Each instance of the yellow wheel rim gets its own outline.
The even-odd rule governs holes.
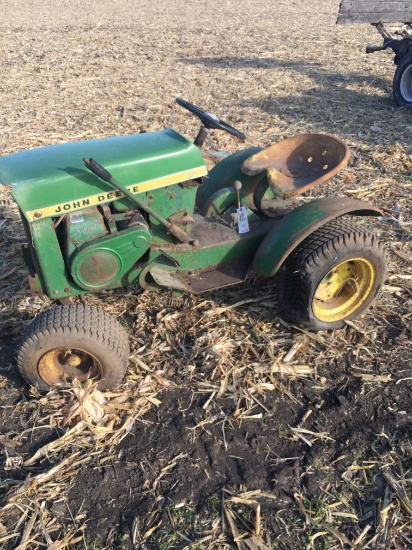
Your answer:
[[[319,284],[315,291],[312,306],[314,314],[320,321],[331,323],[348,318],[363,305],[370,295],[374,285],[376,276],[373,264],[369,261],[363,258],[353,258],[339,264],[329,271]]]
[[[70,380],[76,378],[81,381],[85,381],[88,378],[101,378],[102,368],[100,362],[91,354],[82,350],[71,348],[59,348],[49,351],[42,356],[38,364],[38,371],[41,378],[50,386],[67,383]]]

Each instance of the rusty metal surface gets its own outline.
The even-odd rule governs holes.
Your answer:
[[[108,232],[102,215],[97,207],[90,207],[77,213],[69,214],[65,217],[64,224],[60,225],[63,235],[62,239],[64,248],[64,252],[67,262],[70,262],[73,256],[79,248],[81,246],[91,241],[94,241],[102,237],[106,236]]]
[[[198,240],[199,244],[199,248],[205,249],[212,248],[222,242],[236,242],[239,238],[237,231],[232,227],[225,223],[218,221],[213,221],[209,218],[204,218],[200,215],[194,214],[195,224],[193,229],[192,238]]]
[[[188,284],[181,275],[175,269],[164,266],[154,264],[149,271],[155,282],[155,283],[161,287],[166,287],[184,291],[190,291],[190,288]]]
[[[190,213],[187,209],[179,210],[175,212],[168,216],[167,220],[177,227],[189,236],[192,230],[193,224],[194,224],[194,220]]]
[[[191,292],[196,293],[201,293],[210,290],[229,286],[241,283],[246,277],[249,271],[250,266],[250,262],[241,262],[237,261],[226,265],[224,265],[217,269],[212,271],[201,273],[198,277],[188,280],[188,284]]]
[[[150,231],[142,225],[138,224],[127,229],[89,242],[80,247],[72,256],[70,267],[70,272],[73,279],[80,288],[93,291],[119,284],[122,278],[133,266],[149,248],[151,241]]]
[[[158,252],[158,256],[144,267],[139,278],[140,285],[144,288],[152,288],[150,278],[146,279],[146,275],[151,275],[152,280],[156,283],[157,287],[164,286],[196,293],[227,286],[241,282],[245,279],[256,251],[266,234],[274,224],[272,219],[261,219],[250,224],[250,232],[240,235],[236,227],[220,221],[215,222],[210,219],[205,219],[198,214],[194,214],[195,224],[193,231],[193,240],[191,245],[183,244],[165,244],[156,249],[152,248],[152,252]]]
[[[50,386],[66,382],[75,378],[81,381],[86,381],[88,377],[101,379],[102,369],[100,362],[92,355],[82,350],[70,348],[56,348],[45,353],[40,359],[38,363],[38,371],[41,378]]]
[[[186,272],[164,266],[155,265],[150,269],[150,273],[157,284],[160,286],[196,293],[200,293],[241,283],[245,280],[250,268],[250,262],[234,260],[219,266],[215,269],[207,271]]]
[[[34,276],[30,275],[28,275],[28,279],[30,291],[33,296],[40,296],[44,294],[44,291],[40,281],[39,277],[36,273]]]
[[[346,144],[337,137],[325,134],[303,134],[277,143],[255,154],[244,161],[242,165],[242,171],[250,177],[266,171],[269,186],[276,195],[282,198],[288,198],[298,195],[331,178],[347,164],[350,156],[350,152]]]

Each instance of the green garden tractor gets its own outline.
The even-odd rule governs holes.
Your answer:
[[[58,303],[38,315],[28,327],[18,353],[18,369],[28,382],[42,390],[77,379],[95,378],[100,389],[115,388],[124,377],[129,357],[128,335],[120,323],[105,312],[76,302],[74,298],[83,294],[134,285],[147,290],[172,289],[177,292],[201,293],[242,282],[252,272],[263,277],[270,277],[278,291],[284,319],[311,330],[328,330],[342,327],[346,320],[357,318],[373,301],[385,277],[385,255],[382,245],[369,231],[346,216],[380,216],[380,210],[369,204],[346,197],[329,196],[310,200],[302,194],[335,175],[348,161],[350,153],[346,145],[337,137],[321,134],[308,134],[290,138],[266,148],[250,147],[226,156],[208,172],[202,147],[210,129],[220,129],[240,139],[246,139],[243,134],[217,117],[179,98],[176,102],[201,120],[200,130],[193,143],[172,129],[162,131],[53,145],[0,157],[0,182],[6,185],[11,184],[13,196],[19,207],[27,238],[23,251],[33,295],[46,295]]]

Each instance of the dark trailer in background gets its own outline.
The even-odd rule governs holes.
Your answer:
[[[395,54],[394,59],[396,69],[393,81],[393,94],[396,105],[412,109],[412,0],[341,0],[337,21],[338,24],[371,23],[383,37],[383,46],[377,46],[368,45],[365,53],[373,53],[391,48]]]

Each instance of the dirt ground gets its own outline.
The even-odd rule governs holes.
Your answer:
[[[29,2],[0,0],[0,155],[66,141],[172,128],[193,139],[199,122],[173,102],[180,96],[214,113],[248,135],[247,145],[265,146],[301,132],[326,132],[344,138],[353,154],[347,169],[312,194],[342,194],[381,206],[385,216],[367,223],[386,245],[389,276],[374,305],[362,317],[339,331],[315,333],[302,331],[279,318],[273,281],[252,277],[241,286],[197,296],[174,297],[171,292],[150,293],[131,288],[82,298],[84,302],[104,309],[120,320],[129,332],[132,349],[127,377],[119,390],[102,395],[90,388],[86,409],[77,388],[40,395],[17,374],[16,354],[24,328],[51,302],[30,296],[20,248],[26,239],[9,188],[0,189],[0,541],[5,549],[69,548],[106,549],[304,549],[406,549],[412,547],[411,447],[411,349],[412,281],[411,210],[411,112],[394,107],[391,90],[394,67],[391,53],[364,54],[366,43],[381,41],[371,25],[335,27],[338,1],[221,1],[215,5],[201,0],[101,1],[46,0]],[[226,134],[215,131],[207,146],[232,152],[245,146]]]

